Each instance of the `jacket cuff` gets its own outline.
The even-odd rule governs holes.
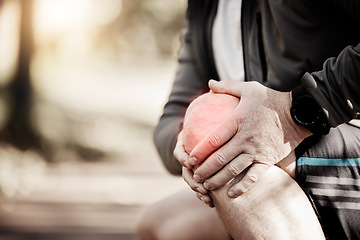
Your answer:
[[[306,90],[304,86],[301,85],[297,87],[292,90],[291,93],[293,101],[298,98],[302,96],[309,95],[308,91]]]
[[[325,118],[331,127],[335,127],[345,122],[340,119],[335,110],[331,105],[323,91],[322,91],[320,85],[319,87],[315,79],[310,73],[307,72],[302,76],[301,80],[301,84],[311,97],[315,98],[314,99],[319,105],[322,109],[324,113]]]
[[[324,108],[321,101],[316,97],[317,84],[315,80],[310,73],[306,72],[300,76],[301,81],[301,85],[295,88],[291,91],[292,99],[293,103],[298,98],[302,96],[308,96],[312,97],[322,110],[323,110],[325,119],[328,123],[332,126],[329,121],[329,115],[326,107]]]

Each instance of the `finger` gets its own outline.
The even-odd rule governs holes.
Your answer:
[[[189,164],[194,165],[201,163],[208,157],[217,149],[227,142],[237,133],[239,128],[238,123],[235,117],[236,116],[232,114],[226,119],[217,127],[201,140],[199,144],[195,146],[195,147],[192,151],[189,156]]]
[[[198,192],[205,195],[206,194],[209,192],[204,188],[202,184],[200,183],[195,182],[193,178],[193,174],[192,170],[189,169],[185,167],[183,167],[182,172],[182,176],[184,180],[190,187],[193,191]]]
[[[240,174],[246,169],[253,163],[253,159],[250,155],[246,154],[240,154],[225,166],[216,174],[215,175],[204,182],[204,188],[208,190],[215,190],[223,186],[228,182]]]
[[[233,140],[228,142],[219,149],[212,154],[211,154],[209,158],[207,158],[205,162],[198,167],[194,173],[194,177],[195,181],[199,182],[203,182],[204,181],[215,174],[215,173],[219,171],[227,164],[238,156],[240,157],[243,151],[241,147],[241,141],[244,141],[240,139],[235,140],[233,137]]]
[[[180,164],[185,167],[189,169],[193,168],[192,167],[188,162],[189,156],[186,152],[181,150],[181,148],[175,148],[174,153],[175,160],[176,158]]]
[[[207,194],[202,194],[198,192],[196,192],[196,195],[198,199],[199,199],[206,204],[208,204],[212,203],[212,201],[211,197]]]
[[[197,197],[200,201],[204,201],[201,199],[203,198],[203,194],[199,193],[200,192],[195,192],[195,193]]]
[[[228,192],[228,196],[232,198],[235,198],[250,190],[254,185],[269,168],[270,166],[265,164],[257,163],[251,166],[243,178],[238,182],[231,186]]]
[[[212,208],[214,207],[213,201],[212,200],[210,196],[211,195],[206,194],[208,195],[203,195],[202,197],[202,201],[207,205]]]
[[[203,202],[207,205],[212,208],[214,207],[214,205],[210,196],[208,195],[204,195],[200,193],[196,192],[196,194],[197,198]]]
[[[177,159],[181,165],[186,167],[186,168],[190,169],[193,167],[189,164],[188,159],[189,161],[189,156],[185,151],[183,144],[182,131],[181,131],[178,136],[178,138],[173,154],[176,160]]]
[[[208,85],[211,90],[212,91],[216,93],[224,93],[239,97],[240,98],[242,94],[242,82],[231,80],[224,81],[220,81],[210,80]]]

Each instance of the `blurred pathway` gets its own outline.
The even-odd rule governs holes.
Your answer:
[[[1,198],[0,217],[0,240],[43,240],[110,240],[114,239],[121,240],[132,240],[136,239],[134,234],[135,226],[145,207],[154,202],[177,191],[185,186],[181,178],[171,176],[166,172],[158,159],[149,137],[139,147],[140,151],[134,152],[130,155],[125,155],[120,158],[115,157],[95,162],[85,162],[68,160],[49,166],[43,166],[42,170],[37,172],[36,180],[30,187],[28,181],[12,196]]]
[[[49,166],[29,153],[20,153],[0,147],[0,189],[3,195],[0,199],[0,240],[119,240],[135,240],[134,231],[138,220],[146,206],[187,186],[181,178],[170,176],[161,164],[152,144],[152,126],[156,123],[168,94],[176,67],[176,61],[145,61],[134,64],[112,65],[104,64],[97,65],[93,61],[82,65],[66,63],[65,67],[56,63],[51,65],[51,61],[44,62],[42,75],[37,76],[35,84],[46,104],[38,106],[37,112],[40,129],[43,135],[64,147],[70,140],[82,144],[114,153],[111,157],[94,162],[79,161],[72,155],[64,151],[57,157],[58,162]],[[63,114],[59,109],[67,110]]]

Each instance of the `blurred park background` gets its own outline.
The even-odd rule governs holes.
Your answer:
[[[105,239],[135,239],[134,232],[136,222],[146,206],[185,187],[181,179],[168,174],[160,162],[152,142],[152,132],[168,96],[176,68],[176,56],[179,45],[179,35],[184,22],[186,0],[0,0],[0,240],[45,239]]]

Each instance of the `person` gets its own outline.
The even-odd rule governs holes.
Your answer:
[[[185,171],[184,178],[202,200],[211,206],[212,200],[208,193],[224,187],[227,182],[237,177],[246,169],[246,173],[242,179],[228,189],[228,199],[241,199],[263,180],[273,166],[294,150],[296,154],[296,181],[314,204],[325,234],[329,239],[360,239],[360,230],[357,223],[360,219],[359,178],[359,128],[348,123],[357,117],[360,107],[360,31],[357,26],[360,22],[360,2],[353,0],[314,1],[232,0],[216,0],[202,1],[188,0],[187,23],[183,35],[183,45],[179,60],[179,67],[170,96],[154,133],[154,140],[164,165],[172,174],[180,174],[183,166]],[[185,112],[193,98],[210,90],[215,92],[231,94],[241,98],[238,110],[229,119],[212,131],[187,155],[182,146],[181,130]],[[204,163],[192,173],[192,166],[206,159]],[[193,218],[193,223],[201,221]],[[212,81],[208,82],[211,78],[221,82]],[[198,227],[195,231],[206,229]],[[187,209],[196,209],[188,205]]]

